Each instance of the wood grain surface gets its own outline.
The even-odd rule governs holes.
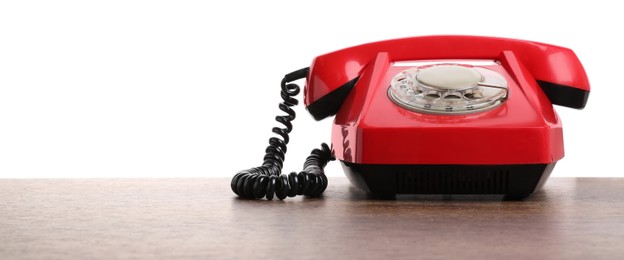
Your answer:
[[[542,191],[522,202],[503,201],[497,196],[407,196],[392,200],[375,200],[355,189],[343,178],[330,179],[330,185],[323,198],[298,198],[281,201],[257,201],[237,199],[229,188],[229,179],[46,179],[0,180],[0,258],[6,259],[302,259],[338,258],[343,259],[390,259],[401,258],[450,259],[462,258],[493,259],[624,259],[624,178],[551,178]]]

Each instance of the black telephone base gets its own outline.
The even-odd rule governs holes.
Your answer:
[[[542,187],[556,163],[546,164],[494,165],[391,165],[357,164],[341,161],[344,170],[351,183],[358,188],[381,198],[390,198],[398,194],[502,194],[509,200],[520,200],[525,198]]]

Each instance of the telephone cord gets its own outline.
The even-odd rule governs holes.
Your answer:
[[[279,104],[279,109],[287,114],[276,116],[275,120],[282,124],[284,128],[276,127],[272,128],[272,132],[279,136],[269,138],[269,144],[266,148],[262,166],[240,171],[232,177],[231,186],[234,193],[241,197],[251,199],[260,199],[264,197],[271,201],[275,195],[280,200],[298,195],[303,195],[315,197],[321,195],[327,187],[328,180],[324,173],[324,168],[329,161],[335,160],[331,153],[331,149],[326,143],[322,143],[320,149],[314,149],[304,162],[303,170],[299,173],[293,172],[287,175],[281,173],[289,139],[289,134],[293,128],[292,122],[295,118],[296,114],[292,107],[298,104],[296,97],[300,91],[300,87],[296,84],[290,82],[305,78],[310,68],[304,68],[285,75],[281,82],[281,95],[283,102]]]

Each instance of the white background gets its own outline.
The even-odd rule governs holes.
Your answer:
[[[581,111],[557,107],[564,124],[566,156],[555,169],[554,176],[624,176],[621,165],[623,141],[621,123],[622,77],[623,43],[620,28],[624,20],[614,1],[599,4],[595,1],[552,3],[548,1],[523,2],[487,1],[367,1],[283,1],[277,4],[265,1],[3,1],[0,5],[0,177],[149,177],[230,176],[239,170],[260,164],[279,101],[279,82],[285,73],[308,66],[315,56],[352,45],[393,38],[437,34],[468,34],[528,39],[572,48],[584,64],[593,88],[587,108]],[[329,142],[331,119],[316,123],[300,105],[285,170],[298,170],[308,152],[322,142]],[[332,163],[327,170],[329,176],[343,176],[339,163]]]

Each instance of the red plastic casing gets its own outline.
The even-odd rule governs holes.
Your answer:
[[[474,165],[524,164],[548,164],[561,159],[564,154],[561,123],[549,100],[536,83],[536,79],[573,87],[589,91],[589,84],[582,66],[572,51],[565,48],[539,43],[497,38],[458,36],[434,36],[393,40],[357,46],[317,57],[311,68],[305,92],[305,103],[308,105],[355,77],[360,77],[336,115],[332,132],[332,148],[337,159],[357,164],[451,164]],[[509,99],[499,106],[491,110],[465,115],[441,115],[425,114],[407,110],[395,104],[388,98],[387,91],[393,76],[409,67],[393,66],[394,61],[429,60],[434,59],[495,59],[499,65],[483,66],[498,72],[506,78],[510,92]]]

